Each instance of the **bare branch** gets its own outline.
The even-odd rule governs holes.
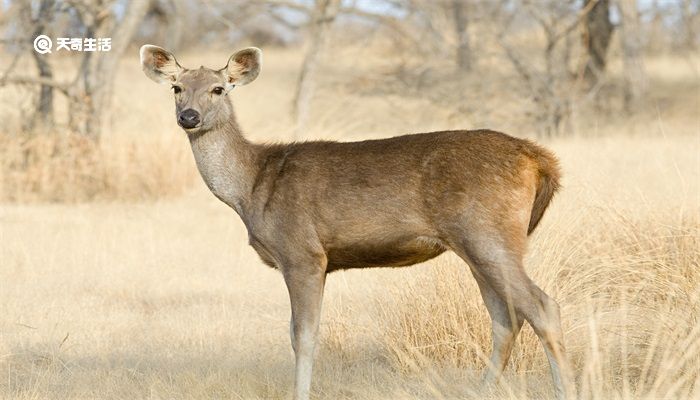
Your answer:
[[[295,30],[300,28],[300,25],[294,24],[275,12],[275,10],[271,10],[268,15],[277,22],[289,29]]]
[[[529,15],[537,21],[550,42],[549,45],[552,47],[578,27],[588,14],[599,1],[600,0],[593,0],[588,3],[580,10],[578,12],[573,21],[561,29],[557,29],[557,17],[549,20],[538,12],[542,7],[536,3],[538,2],[533,3],[529,1],[523,3]]]
[[[402,32],[406,29],[401,25],[401,21],[398,19],[389,15],[375,13],[364,10],[359,9],[355,7],[341,7],[340,12],[342,14],[351,15],[379,22],[399,32]]]
[[[0,86],[12,84],[21,85],[40,85],[49,86],[59,91],[68,97],[73,98],[74,96],[70,89],[69,85],[55,81],[51,79],[44,78],[38,77],[11,77],[0,80]]]
[[[312,9],[302,4],[297,3],[292,1],[280,0],[271,0],[266,2],[266,4],[271,7],[282,7],[287,8],[298,11],[308,14],[312,14]]]
[[[8,67],[5,71],[0,79],[0,83],[1,82],[8,78],[12,71],[13,71],[22,55],[22,53],[17,53]]]
[[[593,0],[587,4],[584,8],[580,10],[574,21],[568,26],[563,29],[555,35],[557,42],[561,38],[566,36],[577,27],[590,12],[593,8],[598,2],[600,0]]]
[[[538,90],[534,82],[533,74],[512,48],[500,38],[498,38],[499,43],[503,49],[507,57],[511,62],[516,71],[522,78],[526,83],[532,93],[537,93]]]

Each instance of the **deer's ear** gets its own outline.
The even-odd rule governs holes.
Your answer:
[[[182,68],[177,62],[174,56],[166,50],[160,47],[152,45],[143,45],[140,50],[140,58],[144,74],[157,83],[171,83],[175,81],[178,74],[181,72]]]
[[[256,79],[260,71],[262,62],[262,52],[260,49],[253,47],[249,47],[237,52],[230,57],[226,67],[223,70],[229,85],[244,85],[249,83]]]

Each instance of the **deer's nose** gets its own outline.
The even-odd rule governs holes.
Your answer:
[[[192,109],[187,109],[183,111],[178,115],[178,124],[182,127],[186,129],[190,129],[196,127],[200,122],[200,114],[196,110]]]

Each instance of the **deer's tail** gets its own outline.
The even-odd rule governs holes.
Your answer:
[[[560,180],[561,174],[558,160],[554,154],[547,150],[539,146],[535,145],[535,156],[538,166],[539,180],[533,205],[528,230],[528,236],[532,233],[540,221],[556,192],[560,187]]]

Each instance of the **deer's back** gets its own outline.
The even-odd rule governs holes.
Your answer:
[[[350,142],[317,141],[270,146],[261,162],[262,166],[254,191],[271,201],[283,204],[293,199],[303,198],[316,204],[334,201],[361,209],[369,205],[373,209],[384,204],[396,206],[396,201],[410,201],[407,207],[425,203],[427,198],[438,197],[441,192],[480,193],[492,186],[508,186],[520,183],[522,169],[540,156],[541,148],[529,141],[488,130],[434,132],[401,136],[385,139]]]

